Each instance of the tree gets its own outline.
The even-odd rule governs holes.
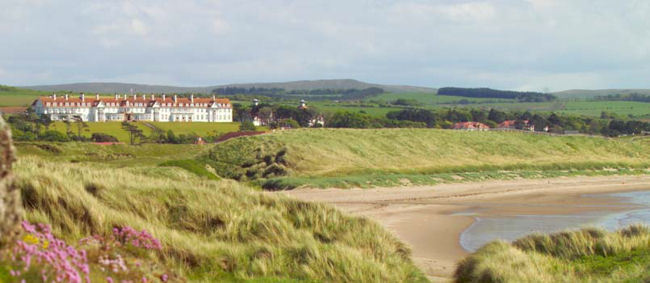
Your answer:
[[[256,131],[256,128],[252,121],[245,121],[240,123],[239,131]]]
[[[272,108],[268,106],[260,107],[257,113],[258,117],[262,122],[263,124],[268,125],[270,122],[273,116],[273,110]]]
[[[178,139],[172,130],[168,130],[166,134],[166,142],[169,143],[175,144],[179,143]]]
[[[505,112],[500,111],[493,109],[491,109],[488,115],[488,119],[493,121],[497,123],[501,123],[505,121],[507,119],[506,114]]]
[[[91,138],[92,141],[95,142],[118,142],[118,139],[113,136],[103,133],[92,133]]]
[[[131,146],[132,145],[134,145],[138,139],[140,140],[144,137],[142,133],[143,131],[136,126],[129,123],[125,121],[126,122],[122,122],[122,128],[127,131],[129,132],[129,137]]]

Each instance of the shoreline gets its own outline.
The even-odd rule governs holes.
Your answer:
[[[475,222],[475,216],[504,217],[519,215],[551,215],[570,214],[604,210],[613,212],[633,209],[635,205],[622,203],[620,198],[608,197],[586,198],[584,194],[601,194],[645,190],[650,190],[650,175],[623,175],[617,176],[582,177],[563,177],[548,179],[530,179],[449,184],[443,184],[431,186],[397,187],[362,189],[313,189],[307,188],[280,192],[302,200],[328,203],[350,214],[369,217],[381,224],[403,241],[411,246],[413,261],[433,280],[448,280],[452,277],[457,262],[469,253],[460,246],[460,235]]]

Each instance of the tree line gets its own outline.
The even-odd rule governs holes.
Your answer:
[[[487,88],[467,88],[446,87],[438,89],[438,95],[456,96],[476,98],[489,98],[514,99],[523,102],[542,102],[551,101],[557,99],[554,95],[546,93],[534,92],[523,92],[502,90],[498,90]]]

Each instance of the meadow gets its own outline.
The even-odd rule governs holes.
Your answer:
[[[455,274],[455,281],[460,282],[647,282],[650,278],[650,230],[643,226],[632,226],[613,232],[608,232],[593,228],[556,233],[548,235],[535,234],[517,240],[512,243],[496,242],[488,244],[460,262]]]
[[[221,176],[243,180],[256,180],[268,188],[289,188],[303,185],[321,187],[333,186],[338,187],[386,185],[391,183],[398,185],[403,182],[416,183],[436,183],[451,179],[458,181],[463,180],[462,174],[466,174],[469,180],[496,178],[515,178],[520,174],[528,176],[568,175],[577,170],[587,174],[592,171],[608,168],[644,170],[650,166],[650,139],[614,139],[584,136],[552,136],[513,132],[475,132],[427,129],[300,129],[278,132],[260,136],[244,137],[217,144],[202,160],[215,168]]]

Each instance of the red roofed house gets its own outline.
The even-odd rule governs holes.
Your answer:
[[[452,129],[459,130],[482,131],[486,131],[490,129],[490,127],[485,124],[478,122],[457,122],[452,128]]]
[[[517,121],[515,120],[506,120],[498,125],[499,130],[500,129],[516,129],[517,127],[516,128]],[[534,125],[528,120],[523,120],[522,123],[522,130],[534,131],[535,129]]]
[[[187,98],[180,98],[176,95],[167,98],[164,94],[160,97],[143,95],[134,95],[130,97],[117,95],[113,98],[101,97],[97,95],[93,98],[86,98],[83,93],[77,98],[73,98],[66,95],[58,98],[56,94],[48,97],[41,97],[34,101],[32,105],[37,115],[48,115],[52,121],[77,119],[84,121],[94,122],[115,121],[145,121],[168,122],[232,122],[232,105],[228,99],[206,98],[194,98],[194,94]]]

